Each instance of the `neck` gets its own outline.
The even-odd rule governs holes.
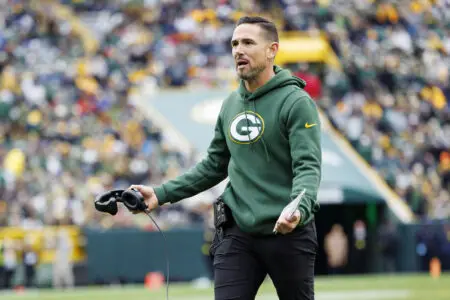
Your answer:
[[[255,78],[250,80],[246,80],[244,81],[246,89],[250,92],[254,92],[257,89],[262,86],[272,78],[275,74],[273,68],[273,66],[270,67],[265,69]]]

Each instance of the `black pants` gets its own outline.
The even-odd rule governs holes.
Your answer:
[[[35,266],[33,265],[25,265],[25,286],[28,287],[32,287],[34,282],[35,270]]]
[[[0,290],[4,289],[5,287],[4,281],[6,280],[4,280],[5,274],[5,268],[2,266],[0,266]]]
[[[303,227],[296,230],[286,235],[279,235],[255,237],[243,232],[235,225],[225,230],[222,239],[216,237],[211,247],[211,253],[214,266],[215,300],[229,300],[233,299],[246,300],[254,300],[260,286],[267,275],[271,277],[280,300],[314,300],[314,270],[315,258],[318,246],[314,221]]]
[[[5,269],[4,274],[4,285],[6,289],[11,289],[12,287],[12,281],[15,273],[15,269],[11,270],[9,269]]]

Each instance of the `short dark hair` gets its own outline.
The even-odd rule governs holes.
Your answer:
[[[251,17],[253,16],[244,16],[239,19],[236,25],[236,27],[243,24],[255,24],[259,26],[264,30],[266,34],[266,38],[270,41],[276,42],[278,43],[279,41],[278,32],[276,27],[274,23],[262,17],[257,16]]]

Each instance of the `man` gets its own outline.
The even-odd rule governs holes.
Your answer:
[[[214,265],[215,299],[254,299],[259,287],[267,274],[271,277],[280,299],[314,299],[314,269],[317,241],[314,222],[314,213],[318,210],[317,193],[321,177],[321,158],[320,121],[315,103],[303,89],[305,82],[273,64],[279,47],[278,33],[274,24],[260,17],[243,17],[238,22],[231,41],[232,53],[235,60],[237,74],[241,80],[239,88],[224,101],[215,127],[215,134],[208,150],[207,157],[186,173],[155,188],[138,185],[131,186],[141,191],[150,210],[166,203],[174,203],[213,187],[228,176],[229,181],[221,197],[231,214],[226,226],[218,228],[211,250]],[[293,216],[280,215],[284,207],[300,193],[304,188],[306,192]]]
[[[25,240],[24,241],[24,247],[22,255],[22,260],[24,268],[25,286],[28,288],[35,286],[35,280],[36,270],[38,262],[38,253],[34,250],[32,245],[29,241]]]
[[[385,272],[392,273],[396,273],[396,266],[397,256],[399,245],[399,237],[397,229],[395,225],[391,219],[387,218],[382,223],[379,229],[378,239],[377,243],[381,249],[382,263],[384,273]]]
[[[59,225],[55,237],[55,257],[53,263],[53,277],[52,281],[53,283],[53,287],[58,289],[63,288],[70,289],[74,287],[74,281],[73,264],[71,260],[71,256],[73,251],[73,246],[70,237],[69,232],[65,229],[60,226]]]
[[[331,229],[331,230],[326,236],[324,242],[324,246],[328,259],[329,274],[342,274],[347,263],[348,257],[348,239],[344,231],[343,227],[339,224],[334,224]]]

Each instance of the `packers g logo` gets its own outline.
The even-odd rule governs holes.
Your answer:
[[[232,141],[239,144],[248,144],[256,142],[262,135],[264,131],[264,121],[262,117],[258,114],[254,112],[250,111],[246,111],[239,114],[235,116],[231,123],[230,128],[229,134]]]

